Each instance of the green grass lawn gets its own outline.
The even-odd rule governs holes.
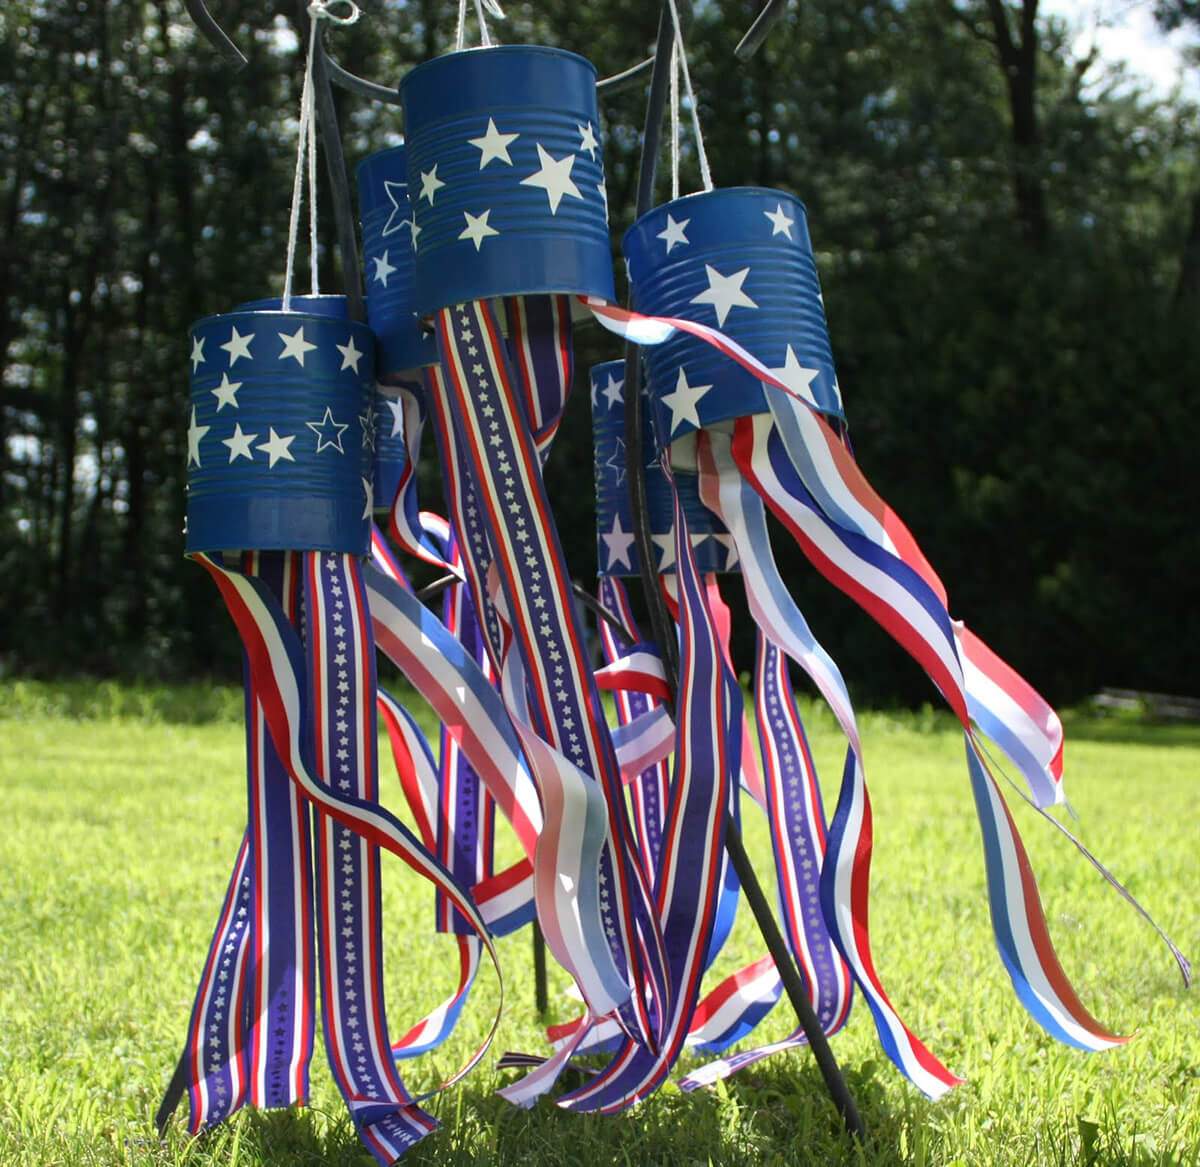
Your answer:
[[[685,1096],[672,1085],[625,1115],[600,1119],[563,1113],[546,1100],[528,1113],[507,1107],[493,1092],[513,1076],[490,1069],[504,1049],[546,1050],[534,1004],[528,933],[501,941],[507,1004],[499,1038],[480,1070],[430,1104],[445,1126],[407,1155],[406,1163],[672,1164],[1148,1164],[1200,1163],[1200,1006],[1156,937],[1057,833],[1013,797],[1062,963],[1095,1016],[1136,1039],[1107,1055],[1084,1055],[1048,1040],[1018,1005],[991,942],[981,853],[959,735],[940,715],[862,718],[876,826],[872,919],[879,973],[901,1015],[943,1061],[969,1081],[936,1104],[926,1101],[889,1066],[862,1002],[833,1045],[869,1130],[866,1148],[846,1142],[809,1054],[781,1055],[714,1089]],[[150,1123],[179,1051],[197,978],[245,818],[240,695],[213,689],[135,690],[93,684],[55,687],[7,682],[0,695],[0,1164],[368,1164],[318,1050],[311,1108],[297,1112],[246,1114],[193,1141],[176,1120],[161,1144]],[[1080,819],[1072,827],[1126,883],[1190,957],[1200,957],[1200,729],[1078,716],[1068,722],[1067,790]],[[398,1035],[451,988],[457,967],[447,938],[432,937],[432,894],[395,861],[386,862],[387,991],[391,1029]],[[487,1029],[496,1003],[495,977],[486,969],[454,1041],[404,1069],[410,1087],[428,1089],[454,1070]],[[843,751],[830,716],[803,706],[830,800]],[[751,923],[744,919],[720,962],[719,973],[760,953]],[[769,875],[769,846],[759,822],[747,822],[747,843],[762,875]],[[572,1016],[565,976],[552,973],[550,1022]],[[794,1023],[782,1004],[752,1039],[782,1036]]]

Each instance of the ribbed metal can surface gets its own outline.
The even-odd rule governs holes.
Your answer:
[[[433,365],[438,358],[433,333],[422,331],[415,301],[415,276],[412,221],[406,167],[406,147],[398,146],[368,156],[357,165],[356,174],[365,271],[367,319],[377,337],[376,367],[379,380],[386,383],[412,369]]]
[[[650,315],[675,316],[713,326],[745,348],[791,388],[824,412],[840,417],[843,413],[804,204],[786,192],[761,188],[732,188],[688,196],[658,207],[637,221],[622,240],[637,310]],[[670,441],[701,426],[768,409],[762,383],[708,343],[680,333],[665,343],[645,350],[657,425]]]
[[[415,229],[415,296],[417,309],[423,316],[452,304],[498,296],[543,293],[585,294],[612,299],[614,289],[593,65],[575,54],[539,46],[510,45],[468,50],[429,60],[407,74],[400,87],[405,113],[408,185]]]
[[[600,575],[631,576],[640,573],[629,491],[625,436],[624,361],[610,361],[589,369],[592,402],[597,525],[597,562]],[[643,459],[650,530],[655,549],[655,570],[666,573],[675,571],[674,514],[671,485],[659,463],[649,425],[649,398],[643,391],[640,403],[643,413]],[[700,572],[720,572],[734,569],[736,558],[724,524],[700,501],[697,475],[676,471],[675,482],[693,546],[693,554]]]
[[[316,311],[241,310],[200,320],[191,325],[186,548],[188,552],[247,549],[314,550],[365,554],[369,551],[373,468],[374,336],[368,326],[348,320],[330,296]]]
[[[390,511],[402,475],[409,464],[404,421],[403,403],[395,394],[377,392],[374,397],[375,434],[373,502],[376,512]],[[414,389],[419,392],[419,386],[409,385]]]

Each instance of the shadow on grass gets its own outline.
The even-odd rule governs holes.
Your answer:
[[[1065,738],[1068,744],[1073,741],[1142,745],[1158,747],[1183,746],[1195,748],[1200,747],[1200,722],[1156,720],[1142,714],[1117,712],[1101,715],[1088,711],[1069,710],[1062,714]]]

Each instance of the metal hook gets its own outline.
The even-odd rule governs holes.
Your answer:
[[[739,60],[748,60],[759,48],[781,16],[789,0],[768,0],[763,9],[735,48],[734,53]]]
[[[205,35],[212,45],[233,65],[238,68],[244,67],[248,62],[246,56],[241,52],[208,11],[202,0],[184,0],[186,9],[194,22]]]

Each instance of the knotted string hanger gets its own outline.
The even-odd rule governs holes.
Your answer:
[[[309,194],[310,276],[311,295],[319,295],[317,219],[316,133],[314,63],[318,34],[318,20],[325,20],[344,26],[355,24],[362,14],[354,0],[311,0],[307,10],[309,17],[309,39],[300,105],[296,164],[294,174],[288,237],[285,279],[281,305],[283,311],[290,311],[293,276],[303,190],[306,179]],[[332,10],[338,5],[348,10],[344,16]]]
[[[480,47],[491,47],[492,42],[485,18],[485,10],[497,19],[505,19],[505,13],[495,0],[473,0],[480,32]],[[461,51],[467,47],[465,29],[468,0],[459,0],[455,42],[455,51]]]
[[[676,0],[668,0],[674,32],[670,77],[671,81],[672,174],[672,199],[679,197],[679,96],[678,78],[682,76],[684,91],[690,107],[690,113],[695,139],[703,189],[707,192],[714,189],[698,114],[698,107],[689,72],[680,19]]]

